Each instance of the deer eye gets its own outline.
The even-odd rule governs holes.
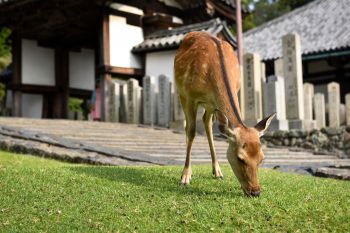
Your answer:
[[[247,143],[244,143],[242,146],[243,149],[245,149],[247,145]]]

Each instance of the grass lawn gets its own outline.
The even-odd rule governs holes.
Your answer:
[[[115,167],[80,165],[75,165],[34,157],[0,152],[0,232],[70,232],[74,231],[85,232],[89,231],[116,232],[207,232],[211,231],[218,232],[325,232],[329,231],[350,232],[350,182],[283,173],[263,168],[260,173],[263,190],[261,198],[248,198],[244,196],[228,165],[222,166],[225,177],[224,181],[211,178],[211,166],[193,166],[194,175],[191,186],[181,188],[178,184],[182,167]]]

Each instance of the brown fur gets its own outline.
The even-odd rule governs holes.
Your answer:
[[[258,166],[261,162],[263,158],[263,153],[260,146],[259,135],[259,131],[264,131],[267,127],[273,117],[266,118],[259,125],[262,129],[249,128],[240,123],[240,114],[237,93],[240,88],[240,77],[238,61],[231,46],[226,42],[213,37],[209,34],[204,32],[191,32],[184,39],[177,52],[175,59],[175,81],[186,118],[186,126],[187,146],[185,166],[182,175],[181,184],[189,184],[192,174],[190,157],[193,140],[195,136],[196,122],[196,115],[198,106],[201,105],[206,109],[203,119],[211,152],[213,173],[218,178],[223,177],[215,153],[212,131],[212,119],[214,114],[216,114],[220,123],[224,127],[230,143],[227,154],[228,160],[245,193],[249,195],[255,195],[260,189],[257,173]],[[225,70],[228,79],[229,91],[226,86],[223,75]],[[222,51],[224,67],[221,66],[220,49]],[[220,48],[216,45],[215,40],[219,40]],[[236,107],[238,111],[236,115],[232,109]],[[233,99],[234,106],[230,103],[230,99]],[[230,127],[226,125],[226,118]],[[228,96],[230,91],[233,96]]]

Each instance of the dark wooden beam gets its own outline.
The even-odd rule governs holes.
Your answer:
[[[328,71],[317,72],[313,73],[309,72],[307,76],[304,77],[304,79],[311,80],[321,80],[325,77],[329,76],[333,76],[336,77],[337,71],[338,70],[330,70]],[[350,72],[350,68],[345,68],[341,71],[344,73],[348,73]],[[345,78],[345,75],[341,76],[338,77]]]
[[[21,40],[17,33],[13,31],[12,44],[12,52],[13,68],[12,85],[15,86],[20,86],[22,83],[22,72],[21,68],[22,64],[21,65],[22,55],[22,49]],[[22,91],[19,89],[12,89],[13,93],[11,94],[13,95],[12,100],[12,115],[16,117],[21,117],[22,115]]]
[[[58,47],[55,51],[55,72],[56,92],[54,96],[52,116],[54,118],[60,118],[64,119],[68,118],[68,110],[69,88],[69,54],[67,50]]]
[[[56,92],[58,91],[57,87],[51,86],[38,85],[26,84],[20,84],[14,85],[16,84],[11,84],[9,87],[9,89],[16,91],[20,91],[22,93],[42,94],[44,94]]]
[[[101,74],[107,74],[118,75],[134,77],[143,77],[144,75],[144,69],[133,68],[119,67],[113,66],[109,66],[105,65],[107,66],[102,66],[97,68],[96,73]]]
[[[110,8],[108,9],[107,10],[108,14],[118,16],[125,17],[126,19],[127,24],[140,27],[142,26],[141,20],[141,16],[139,15],[134,14],[126,12],[120,11]]]
[[[75,88],[69,88],[69,95],[72,97],[84,99],[90,99],[92,95],[92,91],[88,90],[79,89]]]
[[[109,20],[109,16],[108,12],[105,8],[104,10],[101,18],[98,37],[99,44],[98,45],[98,58],[99,58],[97,62],[98,66],[109,66],[110,64],[110,43]],[[101,108],[100,114],[101,112],[100,120],[105,122],[106,118],[106,92],[105,94],[107,82],[111,79],[111,75],[108,73],[99,73],[98,75],[97,73],[97,78],[96,82],[99,81],[100,94]]]

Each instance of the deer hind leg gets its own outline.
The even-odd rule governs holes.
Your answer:
[[[213,135],[212,128],[213,122],[212,117],[213,119],[213,113],[206,110],[203,116],[203,120],[206,132],[209,145],[210,149],[211,156],[212,162],[212,169],[213,175],[217,178],[223,178],[223,175],[220,168],[216,155],[214,143],[213,139]]]
[[[181,180],[181,184],[185,185],[189,185],[192,176],[191,161],[191,150],[196,131],[196,119],[197,107],[198,107],[196,103],[192,101],[188,101],[184,99],[184,98],[180,96],[180,99],[184,110],[186,121],[186,142],[187,146],[186,151],[186,158],[184,168],[182,174]]]

